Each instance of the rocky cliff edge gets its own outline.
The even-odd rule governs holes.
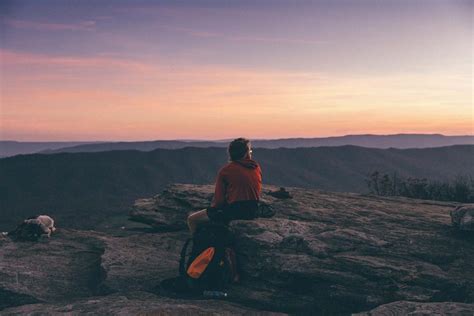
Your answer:
[[[165,295],[158,289],[160,281],[177,275],[179,251],[188,234],[186,227],[187,213],[208,207],[213,194],[213,186],[174,184],[155,197],[137,200],[130,215],[130,219],[150,225],[151,230],[131,231],[125,236],[119,237],[93,231],[59,229],[51,238],[36,242],[14,242],[6,238],[0,239],[0,310],[2,314],[66,313],[127,314],[151,313],[234,314],[275,313],[340,314],[363,313],[367,316],[438,310],[447,315],[474,315],[474,237],[471,232],[461,231],[452,225],[450,214],[457,204],[399,198],[386,198],[288,187],[293,199],[279,199],[267,194],[276,187],[265,186],[262,200],[272,206],[277,214],[271,218],[262,218],[252,221],[236,221],[230,224],[237,237],[237,251],[242,270],[242,281],[230,289],[228,301],[182,299]]]

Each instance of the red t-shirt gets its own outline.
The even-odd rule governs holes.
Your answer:
[[[262,174],[261,169],[258,163],[251,159],[240,159],[242,160],[233,161],[222,167],[217,175],[214,198],[211,204],[211,207],[218,207],[238,201],[253,200],[259,200],[261,192],[262,180]]]

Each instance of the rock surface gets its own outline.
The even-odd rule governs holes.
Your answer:
[[[474,231],[474,207],[473,203],[468,205],[463,205],[458,207],[451,211],[451,218],[453,225],[461,230],[466,231]]]
[[[179,300],[160,297],[146,292],[133,292],[126,294],[116,294],[100,297],[92,297],[66,304],[32,304],[14,308],[7,309],[2,311],[2,315],[27,315],[48,314],[53,315],[64,314],[85,315],[83,314],[102,315],[136,315],[140,314],[153,315],[254,315],[258,314],[267,315],[279,315],[279,313],[263,312],[247,308],[231,303],[213,300]]]
[[[97,294],[100,290],[100,285],[104,277],[104,272],[101,266],[101,257],[104,251],[104,244],[100,239],[92,237],[88,232],[79,232],[71,233],[59,230],[54,238],[44,239],[38,242],[14,242],[7,238],[0,239],[0,309],[7,306],[46,301],[65,300],[65,299],[85,297]]]
[[[142,313],[189,314],[244,314],[258,312],[251,308],[231,303],[208,300],[178,300],[157,296],[160,282],[164,279],[176,276],[179,251],[188,235],[187,231],[160,234],[144,233],[121,237],[115,237],[92,231],[60,230],[53,237],[37,242],[26,242],[20,243],[5,239],[0,239],[0,296],[2,304],[0,309],[17,305],[21,306],[6,309],[0,312],[3,315],[19,315],[41,313],[52,314],[73,312],[77,314],[90,313],[102,315],[130,315]]]
[[[377,307],[390,308],[395,311],[413,307],[410,302],[400,303],[395,301],[418,301],[417,310],[437,306],[448,314],[450,309],[462,311],[472,308],[474,300],[474,245],[472,235],[462,234],[451,225],[450,212],[457,205],[400,198],[385,198],[346,193],[334,193],[296,188],[287,188],[293,199],[278,199],[265,193],[261,199],[272,206],[278,213],[272,218],[258,219],[254,221],[235,221],[231,225],[237,236],[239,260],[242,268],[242,280],[229,291],[229,302],[206,300],[186,300],[167,297],[158,287],[161,280],[176,276],[179,252],[188,235],[185,222],[188,213],[208,206],[213,194],[213,186],[183,185],[171,185],[162,193],[152,198],[138,200],[131,213],[131,219],[150,224],[154,229],[146,231],[128,231],[122,237],[98,232],[59,229],[51,238],[38,242],[15,242],[0,238],[0,314],[68,313],[121,314],[156,313],[229,314],[254,314],[257,310],[290,313],[327,314],[347,314],[366,311]],[[263,192],[279,188],[265,185]]]
[[[271,204],[278,214],[274,218],[251,221],[235,221],[231,225],[237,236],[239,259],[244,272],[242,284],[234,287],[234,297],[248,305],[286,312],[347,313],[367,310],[379,305],[400,300],[474,302],[474,244],[468,236],[458,235],[450,223],[450,212],[457,204],[398,198],[385,198],[346,193],[336,193],[296,188],[288,188],[294,199],[278,199],[264,193],[262,199],[267,203]],[[152,199],[138,200],[130,217],[163,229],[167,227],[184,227],[187,213],[207,207],[212,197],[213,186],[174,185]],[[278,188],[266,185],[264,192]]]
[[[470,316],[474,315],[474,304],[469,304],[453,302],[433,303],[426,303],[403,301],[398,301],[393,303],[382,305],[368,312],[353,314],[353,316],[380,316],[403,315],[422,316],[441,315],[464,316]]]

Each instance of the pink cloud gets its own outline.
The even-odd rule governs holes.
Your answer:
[[[2,67],[16,65],[59,66],[75,68],[85,68],[83,67],[98,69],[96,68],[102,69],[106,68],[110,69],[116,68],[129,70],[142,73],[150,71],[150,66],[146,64],[128,59],[123,59],[116,57],[97,56],[89,57],[78,57],[50,56],[35,54],[23,53],[2,49],[0,49],[0,61]]]

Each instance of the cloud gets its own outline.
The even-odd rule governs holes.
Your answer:
[[[78,23],[72,24],[57,23],[43,22],[30,21],[13,19],[7,19],[3,21],[7,25],[14,28],[44,31],[92,31],[95,29],[96,23],[95,21],[91,20],[82,21]]]
[[[296,44],[311,45],[327,43],[324,41],[303,39],[278,37],[256,36],[230,35],[224,34],[222,33],[212,32],[183,27],[165,26],[163,25],[164,28],[181,32],[194,37],[203,38],[218,38],[231,41],[248,42],[276,43]]]
[[[269,37],[247,36],[227,36],[228,39],[236,41],[244,41],[257,42],[278,43],[299,44],[320,44],[325,43],[325,41],[311,40],[299,39],[295,39],[276,37]]]
[[[19,52],[4,49],[0,49],[0,62],[2,67],[15,66],[58,66],[72,68],[114,69],[123,69],[143,73],[149,71],[149,65],[136,61],[114,57],[97,56],[87,57],[52,56]]]

